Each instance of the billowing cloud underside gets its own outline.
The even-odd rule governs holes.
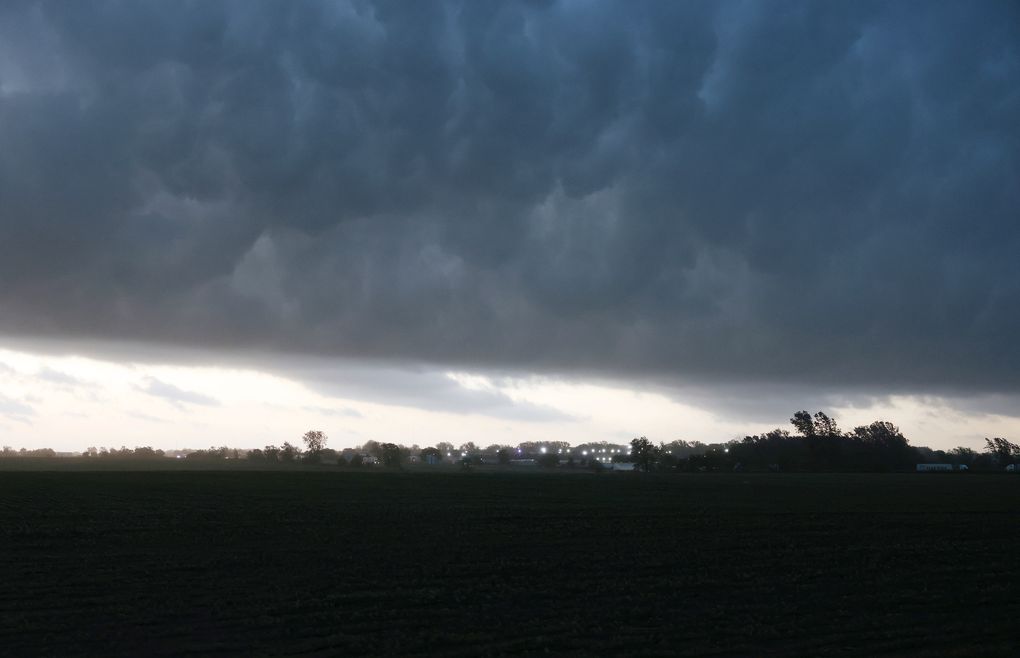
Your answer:
[[[1016,2],[946,3],[427,2],[7,2],[0,15],[0,332],[116,338],[176,344],[612,374],[1017,390],[1020,386],[1020,13]]]

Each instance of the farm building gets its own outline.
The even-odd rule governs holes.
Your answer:
[[[927,463],[923,464],[917,464],[916,467],[917,472],[953,471],[953,467],[951,464],[931,463]]]

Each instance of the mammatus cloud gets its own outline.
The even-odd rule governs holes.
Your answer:
[[[1020,185],[1020,10],[1014,2],[837,3],[315,2],[289,3],[21,2],[0,10],[0,332],[75,340],[92,337],[248,350],[675,380],[819,385],[959,393],[1020,390]],[[521,410],[488,391],[475,391],[450,404]],[[158,381],[147,392],[195,405]]]

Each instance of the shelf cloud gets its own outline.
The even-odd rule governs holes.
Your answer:
[[[0,10],[0,333],[71,341],[101,338],[194,348],[361,359],[686,382],[764,382],[959,394],[1020,392],[1020,9],[1015,2],[694,3],[484,2],[14,2]],[[451,403],[498,407],[500,414],[544,415],[493,393],[458,390]],[[211,403],[153,380],[146,391],[187,405]],[[11,418],[29,415],[26,406],[8,399],[0,412]]]

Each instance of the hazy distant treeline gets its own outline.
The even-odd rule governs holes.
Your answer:
[[[0,452],[0,458],[46,458],[57,457],[57,452],[49,448],[33,449],[31,450],[23,448],[17,450],[9,446],[4,446]]]
[[[804,471],[865,471],[872,472],[912,470],[917,463],[944,463],[978,469],[996,469],[1020,460],[1020,447],[1003,438],[985,439],[986,444],[983,453],[963,446],[947,451],[912,446],[896,425],[881,420],[843,432],[833,419],[821,411],[812,415],[805,411],[798,411],[791,419],[794,433],[780,428],[758,435],[745,436],[742,440],[730,442],[721,447],[715,446],[701,454],[688,458],[688,467],[717,467],[763,468]]]
[[[173,457],[205,461],[246,460],[252,463],[291,463],[322,464],[356,468],[367,465],[398,466],[409,463],[437,464],[452,463],[468,467],[477,464],[531,464],[552,468],[605,468],[618,463],[632,463],[642,471],[711,471],[726,470],[851,471],[874,472],[912,470],[917,463],[946,463],[978,470],[999,469],[1020,461],[1020,446],[1000,437],[986,439],[983,452],[962,446],[946,451],[912,445],[894,424],[881,420],[843,432],[825,412],[797,411],[791,419],[793,432],[780,428],[725,443],[708,444],[696,441],[676,441],[655,445],[642,436],[626,444],[594,442],[573,446],[563,441],[525,442],[514,445],[493,444],[483,447],[470,442],[455,446],[447,441],[426,447],[369,441],[359,446],[338,451],[325,446],[328,438],[322,431],[310,430],[300,438],[304,448],[289,442],[246,450],[222,446],[168,453],[151,447],[89,448],[80,457],[91,459],[162,459]],[[31,450],[3,447],[0,458],[48,458],[60,456],[50,448]]]
[[[121,449],[111,448],[99,448],[91,447],[82,453],[82,457],[104,459],[149,459],[162,458],[166,457],[166,453],[162,450],[152,448],[144,445],[144,447],[129,448],[123,447]]]

